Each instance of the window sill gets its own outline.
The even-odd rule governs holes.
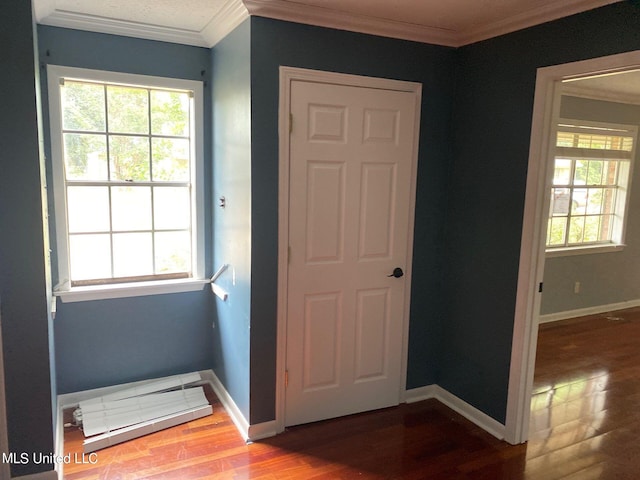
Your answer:
[[[594,245],[583,247],[574,247],[558,249],[548,250],[545,253],[546,258],[550,258],[570,256],[578,255],[595,254],[615,252],[620,252],[627,246],[623,244],[606,244],[604,245]]]
[[[110,285],[79,287],[74,287],[69,290],[63,291],[54,291],[54,295],[62,300],[63,303],[122,298],[153,295],[189,292],[202,290],[206,285],[211,282],[207,279],[198,280],[190,279],[181,279],[177,280],[171,280]]]

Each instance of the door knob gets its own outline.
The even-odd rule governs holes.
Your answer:
[[[403,276],[404,275],[403,271],[400,267],[396,267],[391,275],[387,275],[388,277],[392,277],[399,278]]]

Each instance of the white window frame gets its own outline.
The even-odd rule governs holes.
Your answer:
[[[545,246],[545,257],[550,258],[564,256],[621,251],[625,246],[625,238],[629,205],[638,137],[638,127],[634,125],[617,124],[609,122],[597,122],[563,118],[558,121],[553,137],[554,147],[551,162],[550,174],[553,176],[556,158],[564,158],[556,153],[559,148],[555,146],[557,141],[556,136],[558,131],[576,131],[581,129],[571,127],[565,128],[561,126],[580,124],[580,127],[603,129],[607,129],[613,133],[618,132],[623,136],[633,136],[633,147],[629,154],[628,168],[620,170],[617,186],[615,213],[615,220],[611,237],[611,242],[603,243],[586,243],[582,245],[560,246]],[[569,150],[573,147],[560,147],[559,150]],[[553,207],[551,203],[548,214]],[[551,184],[549,191],[554,188]]]
[[[55,211],[56,247],[58,283],[54,288],[54,294],[61,297],[64,302],[68,302],[127,297],[201,290],[209,281],[205,276],[204,256],[205,250],[204,227],[205,223],[204,206],[204,112],[203,83],[199,81],[95,70],[53,65],[48,65],[47,70],[53,187],[53,192]],[[192,195],[191,199],[193,216],[192,225],[192,277],[183,279],[145,281],[92,286],[72,287],[70,283],[68,235],[68,224],[66,203],[62,130],[62,109],[60,87],[65,78],[128,85],[137,85],[154,88],[190,90],[194,93],[193,103],[194,109],[194,160],[191,171]]]

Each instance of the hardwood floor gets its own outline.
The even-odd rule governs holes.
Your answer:
[[[243,442],[233,424],[215,397],[209,392],[215,411],[211,416],[97,452],[97,463],[71,463],[65,466],[66,480],[111,479],[249,479],[272,480],[323,479],[421,479],[463,480],[536,479],[544,480],[640,479],[640,308],[609,315],[600,315],[542,325],[540,329],[529,440],[525,445],[512,446],[496,439],[434,400],[291,428],[281,435],[248,445]],[[65,431],[65,451],[82,460],[82,433],[75,428]]]

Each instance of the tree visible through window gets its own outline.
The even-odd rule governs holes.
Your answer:
[[[636,136],[636,128],[617,125],[590,124],[565,120],[559,124],[557,133],[546,246],[548,250],[565,248],[622,244],[623,230],[631,168]]]
[[[121,282],[191,277],[194,270],[194,208],[192,179],[194,175],[194,121],[193,91],[143,85],[113,83],[79,78],[64,78],[59,84],[60,130],[51,134],[60,136],[61,158],[67,233],[68,279],[70,286],[78,286]]]

